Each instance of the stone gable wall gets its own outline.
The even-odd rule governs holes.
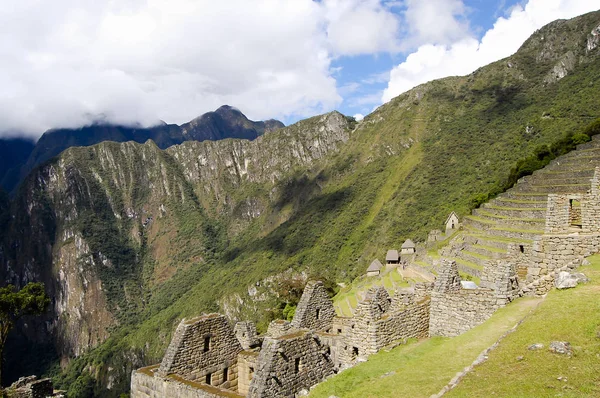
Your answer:
[[[212,377],[211,385],[216,386],[221,386],[225,388],[234,388],[237,384],[237,357],[242,348],[226,319],[223,315],[215,314],[209,314],[190,321],[182,320],[179,324],[158,371],[159,375],[164,376],[171,374],[176,374],[190,381],[205,381],[204,377],[210,373]],[[210,338],[208,352],[204,350],[206,337]],[[228,372],[228,381],[223,381],[223,372],[226,368]]]
[[[277,398],[294,397],[298,391],[309,388],[334,373],[334,366],[327,352],[327,347],[320,345],[318,339],[312,332],[301,331],[293,334],[276,338],[266,338],[258,358],[258,368],[251,383],[248,394],[249,398]]]
[[[332,321],[336,314],[333,304],[322,282],[320,281],[309,281],[306,286],[302,296],[298,304],[294,317],[292,321],[292,325],[297,328],[304,328],[316,331],[330,329],[332,324]]]
[[[245,321],[241,322],[237,322],[234,328],[235,335],[243,349],[247,350],[260,344],[260,341],[257,334],[256,327],[254,323],[249,321]]]

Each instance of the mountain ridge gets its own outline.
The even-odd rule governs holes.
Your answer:
[[[147,128],[133,125],[129,126],[106,123],[100,121],[77,128],[66,128],[50,129],[44,133],[30,150],[26,159],[19,158],[10,163],[10,169],[0,162],[0,186],[9,192],[13,192],[19,182],[23,180],[34,167],[61,153],[65,149],[74,146],[87,146],[106,141],[124,142],[133,141],[142,143],[150,139],[156,142],[161,149],[190,140],[202,141],[207,140],[218,140],[228,138],[254,139],[268,131],[272,131],[284,127],[283,123],[273,119],[265,121],[251,121],[240,111],[228,105],[223,105],[215,111],[206,113],[187,123],[180,125],[163,123]],[[0,145],[0,158],[4,157],[8,158],[10,154]],[[11,176],[3,178],[5,174]],[[5,140],[0,139],[0,144]]]

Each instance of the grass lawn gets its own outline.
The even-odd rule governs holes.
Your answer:
[[[340,397],[428,397],[442,389],[456,373],[468,365],[486,348],[493,344],[504,332],[512,327],[534,308],[541,299],[523,298],[500,310],[491,318],[483,324],[458,337],[452,338],[437,337],[418,341],[413,341],[387,352],[383,350],[369,357],[368,361],[345,371],[321,384],[311,391],[310,396],[327,398],[333,395]]]
[[[362,277],[355,280],[351,285],[346,288],[341,290],[333,299],[336,310],[338,316],[351,316],[353,311],[368,289],[375,286],[384,286],[390,295],[393,295],[396,288],[410,287],[408,280],[403,279],[396,269],[388,270],[384,268],[382,271],[382,275],[373,277]],[[414,282],[421,282],[419,280]]]
[[[596,255],[589,258],[592,265],[579,268],[592,280],[589,284],[581,285],[573,289],[551,291],[545,300],[517,331],[504,339],[498,348],[490,353],[489,360],[478,367],[461,382],[458,387],[449,393],[448,397],[591,397],[600,397],[600,314],[600,256]],[[569,341],[575,351],[571,358],[559,356],[549,352],[548,347],[551,341]],[[537,351],[530,351],[526,348],[535,343],[544,343],[544,348]],[[516,359],[522,356],[522,360]]]

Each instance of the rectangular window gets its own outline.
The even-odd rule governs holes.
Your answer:
[[[318,307],[316,310],[316,319],[318,320],[320,317],[320,310]]]
[[[204,343],[203,352],[208,352],[210,349],[210,336],[206,336],[204,339]]]
[[[212,375],[211,373],[207,373],[205,377],[205,380],[206,384],[211,385],[212,385]]]
[[[296,358],[295,361],[295,365],[294,367],[295,373],[299,373],[300,369],[300,358]]]
[[[228,380],[228,371],[229,371],[227,367],[225,369],[224,367],[223,374],[223,382],[227,382]]]

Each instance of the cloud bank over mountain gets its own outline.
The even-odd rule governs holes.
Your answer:
[[[151,125],[163,120],[169,123],[182,123],[223,104],[235,105],[253,120],[276,118],[289,122],[336,108],[362,114],[371,107],[425,81],[453,74],[464,74],[513,52],[531,32],[553,19],[571,17],[600,7],[600,0],[531,0],[524,6],[516,6],[480,39],[471,23],[469,0],[254,0],[123,0],[119,1],[61,0],[50,2],[23,0],[0,9],[0,136],[23,135],[37,137],[48,128],[78,127],[100,119],[111,123]],[[385,69],[367,70],[365,58],[378,59],[383,53],[390,59]],[[391,68],[384,75],[383,82],[366,92],[357,88]],[[355,77],[354,81],[342,81],[340,73]]]
[[[398,95],[422,83],[447,76],[468,74],[480,67],[513,54],[532,33],[546,24],[557,19],[567,19],[600,8],[600,0],[530,0],[524,5],[515,5],[506,16],[498,18],[493,27],[485,33],[480,40],[463,27],[460,18],[466,11],[459,0],[435,0],[431,2],[420,2],[416,0],[409,0],[408,2],[422,3],[408,19],[409,24],[415,32],[424,39],[424,43],[407,56],[406,60],[391,70],[389,83],[382,96],[382,102],[386,102]],[[439,9],[444,10],[445,18],[440,17]],[[433,30],[435,34],[428,35],[428,30]]]

